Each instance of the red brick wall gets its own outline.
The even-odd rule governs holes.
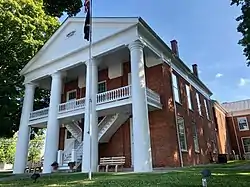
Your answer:
[[[147,86],[159,94],[163,105],[163,109],[155,111],[149,113],[149,117],[153,165],[155,167],[171,167],[180,166],[180,162],[178,150],[177,138],[176,134],[175,115],[172,95],[171,74],[168,65],[164,64],[148,68],[145,66],[146,80]],[[187,136],[188,152],[183,154],[184,165],[190,165],[210,162],[209,161],[209,147],[213,138],[214,122],[207,120],[204,105],[202,94],[200,97],[202,107],[203,117],[199,116],[194,91],[192,91],[192,100],[194,105],[194,111],[190,111],[187,106],[185,88],[185,80],[177,75],[180,82],[182,104],[177,106],[177,113],[184,118]],[[108,156],[119,156],[123,155],[126,156],[126,167],[130,167],[131,163],[131,150],[129,120],[125,123],[124,123],[112,137],[108,143],[99,144],[99,157]],[[128,85],[128,74],[130,71],[130,63],[123,63],[123,76],[110,80],[108,77],[108,70],[106,69],[99,72],[98,80],[101,81],[106,80],[108,90],[117,88]],[[201,151],[200,154],[195,153],[193,143],[192,130],[191,125],[193,121],[197,124],[199,135],[199,143]],[[77,81],[69,83],[71,86],[65,84],[65,92],[77,88]],[[209,107],[211,106],[209,102]]]
[[[230,137],[231,142],[232,150],[234,150],[236,154],[239,154],[236,138],[235,134],[235,130],[238,138],[238,140],[240,149],[242,156],[244,153],[242,142],[242,137],[250,137],[250,130],[246,131],[240,131],[238,126],[237,117],[247,117],[248,123],[249,126],[250,124],[250,115],[246,115],[244,116],[234,116],[233,118],[231,117],[227,117],[227,121]]]
[[[226,114],[220,109],[216,106],[214,106],[213,109],[216,126],[217,131],[216,136],[217,134],[218,152],[221,154],[228,154],[231,152],[230,145],[230,139],[228,131],[228,125],[226,119]]]

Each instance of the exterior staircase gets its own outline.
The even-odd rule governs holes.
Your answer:
[[[68,164],[70,162],[75,161],[76,163],[76,168],[79,167],[82,162],[83,148],[82,134],[82,130],[79,126],[79,121],[73,121],[72,123],[68,124],[65,126],[76,140],[76,141],[72,143],[75,143],[75,149],[72,150],[72,146],[69,145],[65,150],[61,151],[62,157],[62,164],[63,165],[59,166],[59,170],[65,170],[69,169]],[[98,135],[98,139],[100,143],[108,142],[113,135],[119,128],[129,117],[129,115],[128,114],[120,113],[116,113],[116,114],[105,116],[98,124],[98,131],[99,131]]]

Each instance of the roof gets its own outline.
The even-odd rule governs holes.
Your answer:
[[[197,77],[193,74],[189,67],[178,57],[175,56],[173,60],[174,60],[177,66],[181,68],[183,72],[184,72],[195,82],[202,88],[211,96],[212,95],[212,91]],[[164,47],[169,53],[173,53],[171,49],[169,47],[154,31],[140,16],[139,18],[139,22],[155,37]]]
[[[162,40],[146,22],[140,17],[93,17],[93,19],[98,20],[103,20],[112,19],[120,22],[123,21],[123,22],[127,20],[129,21],[137,19],[139,23],[149,31],[152,35],[162,46],[167,52],[171,54],[173,53],[169,46]],[[200,79],[195,76],[187,65],[178,57],[174,57],[173,59],[175,63],[185,74],[189,76],[190,80],[191,79],[207,92],[211,97],[212,93],[208,88]],[[67,24],[69,22],[73,19],[75,20],[81,18],[81,19],[84,17],[70,17],[72,18],[67,18],[61,25],[58,29],[45,44],[30,61],[21,71],[20,74],[23,75],[26,69],[35,61],[37,56],[39,56],[43,50],[43,49],[47,47],[60,32]]]
[[[227,110],[217,101],[216,100],[212,100],[213,105],[219,109],[224,113],[227,114]]]
[[[225,109],[229,112],[241,111],[250,109],[250,99],[246,99],[248,100],[243,100],[231,102],[225,102],[221,104]]]

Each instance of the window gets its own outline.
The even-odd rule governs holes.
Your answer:
[[[207,117],[207,119],[210,119],[208,108],[207,104],[207,100],[205,98],[204,100],[204,104]]]
[[[76,99],[77,95],[77,91],[75,90],[70,90],[72,91],[68,91],[67,94],[67,101],[71,100]]]
[[[198,111],[200,115],[202,115],[201,110],[201,105],[199,95],[200,94],[196,93],[196,98],[198,107]]]
[[[195,152],[200,152],[199,149],[198,135],[197,131],[197,127],[195,123],[193,123],[193,136],[194,146]]]
[[[239,129],[240,131],[244,131],[249,130],[248,122],[246,117],[239,117],[237,118]]]
[[[179,90],[178,83],[176,75],[175,76],[172,72],[172,81],[173,87],[174,97],[176,102],[180,103],[180,99]]]
[[[189,86],[187,84],[186,86],[187,100],[188,104],[188,108],[192,110],[193,109],[191,99],[191,91]]]
[[[246,138],[242,138],[242,142],[245,154],[246,153],[250,153],[250,137]]]
[[[185,130],[184,119],[182,118],[178,118],[177,122],[178,128],[178,132],[179,136],[180,146],[182,151],[187,151],[187,146],[186,137]]]
[[[101,93],[106,92],[106,81],[101,81],[103,82],[99,82],[98,85],[98,93]]]

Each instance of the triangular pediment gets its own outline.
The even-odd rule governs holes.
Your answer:
[[[89,42],[84,39],[84,35],[83,31],[85,18],[68,18],[46,43],[42,48],[31,60],[23,69],[20,73],[23,75],[38,68],[42,67],[58,59],[79,49],[89,45]],[[109,17],[111,18],[93,18],[93,29],[92,33],[93,43],[113,35],[129,28],[134,25],[138,23],[138,18],[115,18]]]

